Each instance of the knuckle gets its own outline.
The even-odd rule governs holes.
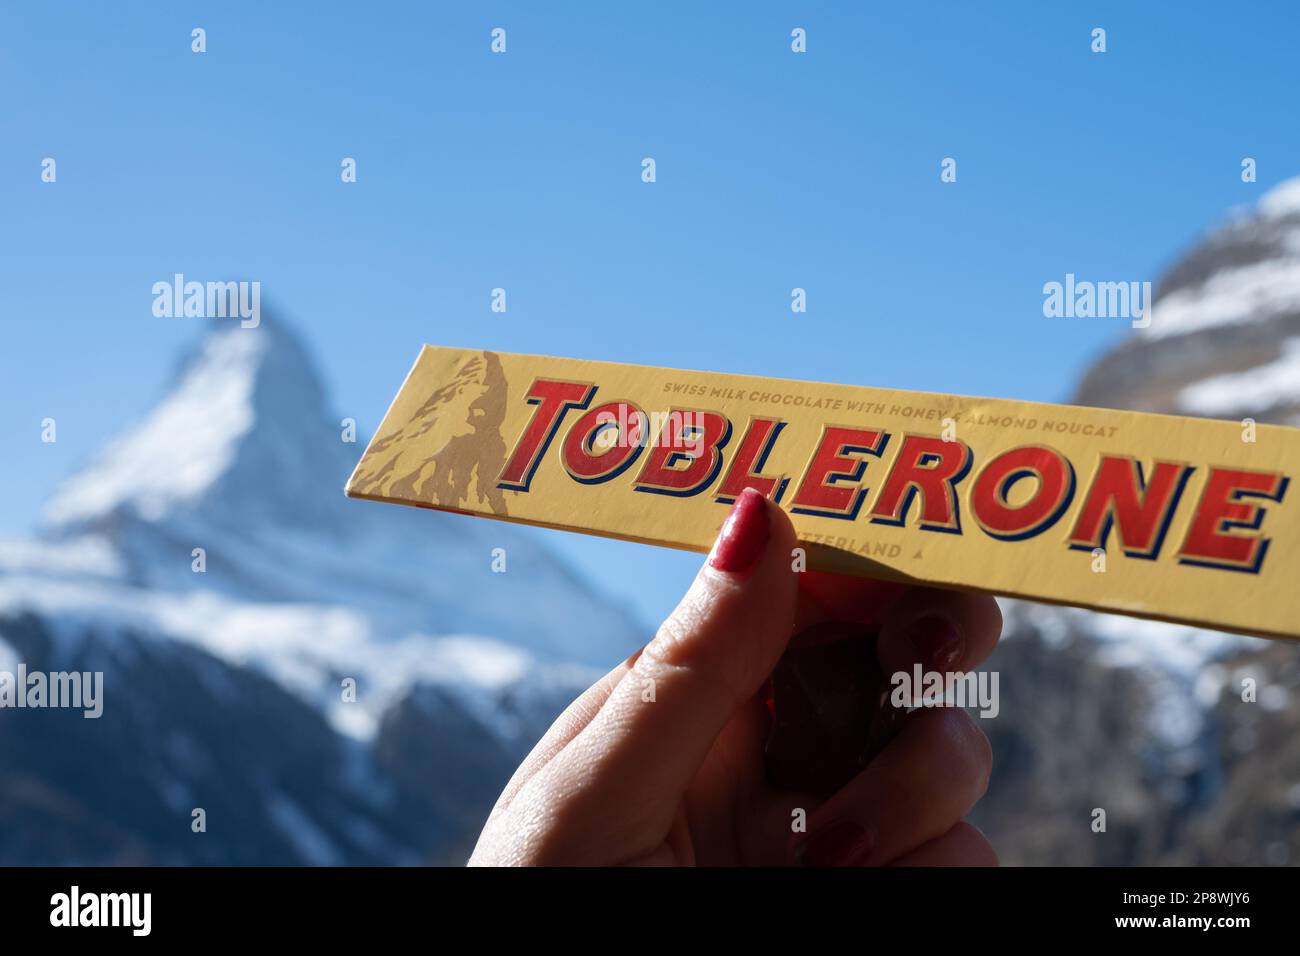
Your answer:
[[[966,711],[959,708],[944,708],[915,715],[919,720],[931,722],[931,732],[936,734],[936,744],[932,751],[932,759],[943,771],[943,777],[957,786],[953,792],[960,792],[972,805],[984,795],[988,787],[992,764],[992,750],[988,738]]]
[[[663,693],[664,688],[699,686],[706,693],[717,696],[733,705],[738,704],[744,697],[725,661],[718,660],[716,655],[702,652],[698,646],[699,628],[675,615],[662,626],[654,639],[644,648],[633,669],[639,676],[654,679]]]
[[[635,666],[639,667],[648,664],[673,665],[684,659],[689,653],[692,635],[698,630],[702,619],[698,610],[684,604],[663,622],[652,639],[645,647]]]
[[[992,765],[992,748],[988,737],[979,727],[973,718],[965,710],[957,710],[953,713],[960,719],[961,731],[961,750],[967,770],[966,775],[973,784],[973,800],[978,801],[986,792],[990,781]]]

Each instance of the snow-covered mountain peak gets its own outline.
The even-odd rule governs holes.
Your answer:
[[[199,355],[183,370],[175,387],[139,424],[108,447],[95,461],[65,482],[47,505],[47,519],[54,527],[84,521],[129,504],[146,520],[160,520],[174,505],[191,502],[211,485],[232,462],[238,441],[251,430],[255,417],[252,402],[257,363],[266,346],[257,329],[235,329],[207,338]]]
[[[1300,312],[1300,177],[1286,180],[1269,191],[1252,208],[1240,210],[1216,228],[1169,270],[1160,281],[1150,323],[1140,334],[1147,339],[1172,338],[1211,329],[1231,330],[1235,325],[1268,323],[1279,315]]]
[[[210,593],[253,610],[277,626],[253,634],[276,653],[288,653],[291,643],[270,606],[345,608],[367,620],[366,632],[383,645],[410,633],[491,635],[546,660],[606,666],[642,642],[641,630],[625,611],[598,593],[529,532],[506,524],[345,498],[342,489],[366,442],[330,412],[328,397],[307,348],[287,325],[266,314],[257,328],[222,322],[201,338],[179,364],[170,388],[146,415],[58,489],[47,506],[47,527],[36,539],[0,542],[0,576],[12,576],[5,594],[16,607],[43,582],[126,590],[94,605],[105,608],[142,605],[164,593],[183,603],[192,595]],[[509,575],[492,573],[495,549],[507,552]],[[394,369],[394,387],[405,369]]]
[[[327,411],[325,393],[304,346],[287,326],[265,318],[257,327],[245,328],[233,323],[214,327],[180,364],[170,389],[139,423],[111,443],[92,461],[62,484],[47,505],[46,520],[52,529],[63,531],[103,525],[126,515],[152,524],[178,514],[229,509],[237,496],[260,513],[275,513],[279,521],[318,516],[320,510],[303,507],[338,493],[338,474],[346,474],[348,457]]]
[[[1300,424],[1300,260],[1300,179],[1286,180],[1265,194],[1253,208],[1230,217],[1183,254],[1158,280],[1150,325],[1110,350],[1087,371],[1076,396],[1079,403],[1150,411]]]

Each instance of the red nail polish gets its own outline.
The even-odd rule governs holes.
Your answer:
[[[960,633],[948,619],[940,615],[931,614],[920,618],[911,624],[908,633],[909,641],[919,654],[920,662],[927,671],[950,672],[959,662],[963,652],[963,641]]]
[[[709,559],[709,564],[715,569],[732,573],[744,571],[755,562],[766,544],[769,534],[769,520],[763,496],[752,488],[746,488],[735,502],[727,519],[722,528]]]
[[[799,863],[809,867],[844,867],[864,865],[874,845],[871,833],[853,821],[842,820],[834,823],[812,834],[799,851]]]

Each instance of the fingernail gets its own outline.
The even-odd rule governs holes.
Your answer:
[[[709,559],[709,564],[715,569],[733,573],[743,571],[754,563],[766,544],[769,534],[769,521],[763,496],[751,488],[746,488],[733,505],[731,511],[722,528]]]
[[[852,821],[842,820],[831,824],[813,834],[801,847],[798,856],[801,865],[811,867],[843,867],[863,865],[874,847],[874,840],[870,832]]]
[[[933,614],[920,617],[909,626],[908,640],[918,653],[923,666],[927,671],[950,672],[961,658],[963,651],[963,639],[957,628],[944,616]]]

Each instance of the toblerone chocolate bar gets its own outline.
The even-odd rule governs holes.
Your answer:
[[[702,552],[708,551],[733,500],[748,486],[776,500],[794,519],[808,568],[980,591],[1268,636],[1300,638],[1300,503],[1286,493],[1290,475],[1300,467],[1300,429],[1099,409],[425,346],[347,485],[347,495],[589,533]]]

